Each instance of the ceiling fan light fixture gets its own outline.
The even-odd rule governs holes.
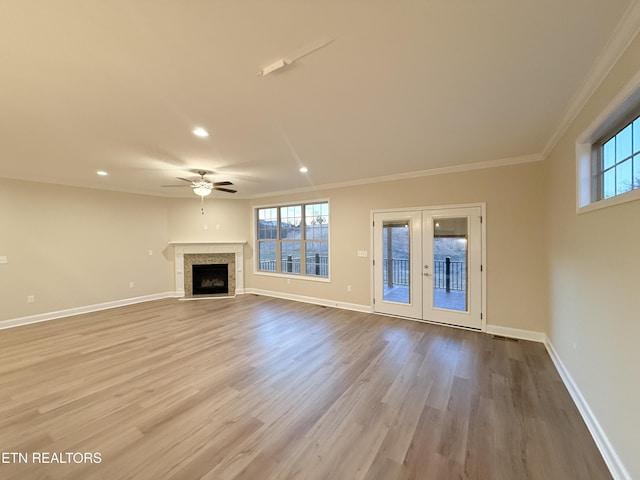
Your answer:
[[[197,195],[202,197],[210,195],[212,192],[212,186],[200,185],[193,188],[193,192]]]
[[[201,127],[197,127],[192,130],[192,133],[196,136],[201,138],[205,138],[209,136],[209,135],[208,131]]]

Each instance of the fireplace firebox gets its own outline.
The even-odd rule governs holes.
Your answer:
[[[228,264],[194,264],[192,267],[192,285],[193,295],[204,295],[225,294],[229,294],[228,283]]]

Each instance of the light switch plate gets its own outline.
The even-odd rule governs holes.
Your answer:
[[[363,251],[359,250],[358,252],[357,250],[357,256],[360,257],[366,257],[368,256],[368,252],[367,251]]]

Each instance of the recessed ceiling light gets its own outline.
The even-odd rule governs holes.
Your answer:
[[[191,132],[196,136],[201,138],[205,138],[209,136],[209,134],[205,129],[201,127],[197,127]]]
[[[96,172],[98,174],[96,175],[102,176],[106,176],[109,174],[106,171],[100,170]]]
[[[302,167],[298,170],[302,173],[306,173],[308,172],[308,168],[306,167]]]

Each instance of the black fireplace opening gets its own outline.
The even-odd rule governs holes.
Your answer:
[[[193,295],[212,294],[228,294],[228,264],[215,264],[195,265],[192,265],[192,290]]]

